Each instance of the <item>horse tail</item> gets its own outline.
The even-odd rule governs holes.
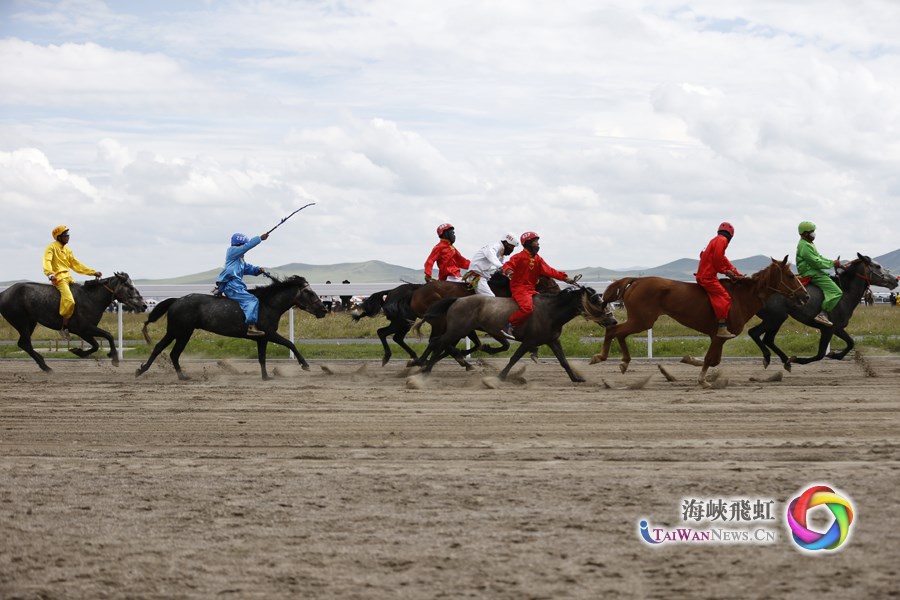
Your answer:
[[[151,344],[152,342],[147,330],[149,324],[153,323],[160,319],[169,309],[174,302],[178,300],[178,298],[169,298],[157,304],[149,314],[143,326],[142,331],[143,336],[147,344]]]
[[[354,311],[351,316],[354,322],[356,322],[365,317],[374,317],[382,310],[386,297],[391,290],[385,290],[373,294],[366,298],[359,307],[359,311]]]
[[[610,303],[622,300],[627,289],[637,278],[633,277],[627,277],[612,282],[605,290],[602,297],[604,307]]]
[[[420,338],[422,337],[420,330],[422,326],[426,322],[425,317],[417,320],[411,329],[411,332],[415,335]]]

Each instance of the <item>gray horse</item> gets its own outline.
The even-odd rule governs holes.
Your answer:
[[[508,363],[500,373],[499,378],[504,380],[515,363],[524,355],[543,345],[549,346],[572,381],[577,383],[586,381],[571,369],[559,339],[564,325],[580,314],[607,327],[616,323],[610,309],[602,307],[602,300],[593,288],[578,286],[563,290],[557,294],[541,294],[534,297],[534,311],[524,324],[516,328],[515,335],[520,344]],[[476,330],[484,331],[500,342],[501,346],[482,345],[479,349],[490,354],[501,353],[510,347],[509,342],[501,331],[518,307],[513,299],[477,295],[461,298],[448,298],[435,303],[425,314],[423,321],[446,319],[446,328],[442,334],[431,338],[425,354],[432,353],[422,372],[430,372],[436,362],[447,355],[466,354],[475,350],[457,351],[455,345],[470,332]]]
[[[90,349],[70,348],[70,352],[84,358],[97,351],[100,346],[94,336],[105,338],[111,347],[107,356],[112,359],[113,365],[118,365],[118,355],[113,336],[107,331],[97,326],[104,312],[113,300],[117,300],[136,312],[143,312],[148,307],[127,273],[116,273],[111,277],[70,285],[76,304],[75,311],[68,325],[69,332],[80,337],[90,345]],[[53,285],[30,282],[20,282],[0,293],[0,313],[19,332],[18,346],[32,357],[43,371],[51,371],[43,357],[34,350],[30,339],[38,323],[56,331],[62,327],[62,318],[59,313],[60,293]]]
[[[792,363],[803,364],[820,360],[826,356],[826,350],[834,334],[847,344],[843,350],[830,352],[827,357],[840,360],[854,347],[854,340],[845,330],[853,313],[870,284],[895,289],[898,284],[897,277],[869,257],[857,253],[858,258],[849,263],[835,279],[842,292],[842,298],[829,314],[833,326],[829,327],[818,323],[814,319],[821,309],[823,294],[818,287],[811,285],[807,288],[810,297],[809,301],[801,305],[795,305],[784,296],[779,294],[771,296],[757,314],[763,322],[747,330],[750,336],[764,355],[763,365],[768,368],[771,357],[769,347],[779,356],[785,369],[790,371]],[[775,337],[788,316],[821,332],[817,355],[810,357],[789,357],[775,345]]]

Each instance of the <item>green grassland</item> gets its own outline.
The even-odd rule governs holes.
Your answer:
[[[319,320],[302,311],[294,311],[294,336],[303,355],[309,359],[365,359],[380,358],[383,354],[375,331],[388,323],[383,316],[353,322],[348,313],[336,313]],[[847,331],[857,338],[857,347],[872,355],[900,354],[900,308],[888,305],[877,305],[872,307],[860,306],[855,312]],[[653,328],[653,357],[679,357],[685,354],[703,355],[708,345],[708,339],[666,317],[661,317]],[[205,358],[256,358],[256,343],[248,340],[224,338],[204,331],[196,331],[185,352],[186,356]],[[580,317],[565,326],[562,337],[563,346],[567,355],[574,358],[591,356],[599,351],[605,329]],[[816,353],[819,337],[818,331],[788,319],[775,341],[787,354],[810,355]],[[126,358],[142,358],[147,356],[152,348],[144,343],[141,331],[146,315],[125,313],[123,319]],[[70,358],[65,341],[59,339],[58,333],[39,326],[34,333],[34,346],[50,358],[59,357]],[[752,357],[761,355],[745,330],[757,322],[755,317],[740,336],[725,343],[723,357]],[[629,347],[634,358],[647,356],[647,334],[643,333],[629,338]],[[18,358],[27,356],[13,343],[0,344],[0,358]],[[4,320],[0,319],[0,340],[15,341],[18,333]],[[100,326],[116,335],[117,315],[110,313],[103,316]],[[162,337],[166,323],[164,318],[148,327],[154,343]],[[270,344],[268,356],[272,358],[287,358],[287,349]],[[420,353],[427,341],[411,335],[407,342]],[[290,315],[284,314],[278,330],[287,337]],[[389,340],[395,359],[405,359],[405,353]],[[618,346],[614,341],[610,357],[620,356]],[[615,314],[620,323],[627,317],[623,309]],[[843,342],[834,339],[834,348],[843,348]],[[77,346],[81,341],[74,337],[70,345]],[[376,342],[358,342],[359,338]],[[508,356],[511,352],[497,356]]]

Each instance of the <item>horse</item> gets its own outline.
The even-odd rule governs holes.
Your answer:
[[[866,306],[873,306],[875,302],[874,303],[874,298],[871,289],[867,288],[863,295],[863,300]]]
[[[114,365],[118,366],[118,355],[114,339],[111,333],[97,326],[104,312],[113,300],[117,300],[136,312],[143,312],[148,307],[126,272],[117,272],[111,277],[89,281],[82,284],[72,284],[70,288],[76,301],[75,311],[68,324],[68,331],[80,337],[90,345],[89,349],[69,348],[70,352],[83,358],[97,351],[100,347],[94,336],[100,336],[108,341],[110,348],[109,356]],[[19,333],[18,347],[25,351],[45,373],[52,371],[42,356],[34,350],[31,339],[37,323],[57,331],[63,327],[62,317],[59,313],[60,294],[54,285],[31,282],[21,282],[15,284],[0,294],[0,313]]]
[[[405,341],[405,337],[412,327],[417,318],[421,318],[433,303],[445,297],[462,297],[474,295],[474,291],[467,283],[434,280],[426,284],[406,283],[392,289],[378,292],[365,299],[358,310],[353,313],[352,318],[356,322],[365,317],[373,317],[383,310],[389,324],[376,330],[384,350],[382,361],[382,367],[390,360],[392,354],[386,338],[393,334],[392,338],[409,356],[408,366],[422,365],[421,359]],[[509,279],[499,272],[495,272],[489,281],[490,289],[499,297],[511,297]],[[537,285],[538,292],[558,292],[560,288],[554,279],[541,277]],[[480,345],[477,335],[472,338],[476,346]],[[472,367],[462,360],[461,365]]]
[[[697,284],[656,277],[629,278],[613,281],[603,293],[604,305],[619,300],[624,302],[628,317],[623,323],[607,328],[601,352],[592,356],[591,365],[606,360],[613,339],[617,340],[622,352],[621,372],[625,374],[631,359],[625,339],[629,335],[649,329],[661,315],[666,314],[682,324],[709,336],[711,343],[705,356],[698,384],[707,388],[706,374],[709,368],[720,364],[722,348],[726,339],[716,336],[718,323],[705,290]],[[771,264],[746,279],[722,282],[733,299],[727,320],[729,332],[739,334],[747,322],[760,309],[767,298],[778,292],[797,302],[805,302],[810,298],[803,285],[791,271],[787,255],[782,262],[772,259]]]
[[[534,311],[525,323],[515,329],[515,338],[521,342],[508,363],[500,373],[499,378],[504,381],[512,367],[526,352],[532,352],[542,345],[549,346],[572,382],[585,382],[583,378],[571,369],[559,339],[564,325],[580,314],[607,326],[615,324],[611,311],[601,306],[598,294],[591,287],[575,286],[554,294],[542,294],[535,298]],[[487,345],[481,346],[480,350],[493,354],[510,349],[509,340],[500,332],[508,321],[510,315],[519,308],[514,299],[479,295],[470,297],[442,299],[431,306],[422,319],[432,322],[438,319],[445,321],[446,327],[443,333],[431,337],[427,353],[431,350],[432,354],[422,371],[429,373],[436,362],[447,355],[460,354],[454,346],[471,331],[478,330],[486,332],[500,342],[500,347]],[[461,352],[468,355],[475,348]]]
[[[170,344],[175,341],[170,357],[179,379],[188,380],[188,376],[183,373],[179,363],[179,358],[193,333],[198,328],[228,337],[252,339],[257,343],[258,357],[263,381],[269,378],[266,369],[267,342],[275,343],[292,350],[303,370],[309,370],[309,365],[292,342],[278,333],[277,329],[282,314],[294,305],[320,318],[325,317],[327,311],[321,300],[303,277],[293,276],[283,279],[272,276],[273,282],[266,286],[255,288],[249,291],[258,298],[260,303],[257,327],[264,332],[264,336],[250,338],[247,334],[247,327],[244,314],[236,301],[204,294],[192,294],[178,298],[170,298],[161,302],[152,310],[143,326],[144,338],[148,344],[152,343],[147,332],[148,326],[167,314],[167,326],[165,335],[156,345],[147,361],[136,370],[136,378],[148,370],[158,355]]]
[[[820,360],[826,357],[826,350],[834,334],[846,343],[844,350],[827,353],[827,358],[841,360],[854,346],[854,342],[845,329],[855,309],[871,284],[893,289],[898,285],[896,276],[867,256],[857,253],[858,258],[853,260],[837,275],[836,280],[843,293],[838,303],[830,312],[831,326],[822,325],[814,320],[820,310],[823,297],[822,291],[816,286],[809,287],[810,300],[802,306],[791,305],[784,296],[776,295],[770,297],[756,314],[762,321],[747,331],[763,354],[763,365],[767,368],[771,360],[770,347],[781,360],[784,369],[790,371],[792,363],[803,364]],[[810,357],[787,357],[775,344],[775,337],[788,316],[821,332],[817,355]]]

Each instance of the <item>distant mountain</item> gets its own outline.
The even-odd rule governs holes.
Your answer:
[[[278,275],[301,275],[314,284],[329,281],[337,283],[347,280],[353,283],[399,283],[403,281],[422,282],[422,274],[420,270],[391,264],[376,260],[362,262],[315,265],[300,263],[293,263],[271,268]],[[640,268],[628,270],[614,270],[601,267],[585,267],[565,270],[571,274],[582,273],[584,281],[609,281],[623,277],[646,276],[656,276],[674,279],[692,281],[698,266],[698,259],[682,258],[656,267]],[[212,284],[220,271],[220,267],[212,270],[173,278],[135,280],[136,284]],[[765,267],[771,259],[767,256],[759,255],[732,261],[742,273],[751,274]],[[872,258],[895,274],[900,275],[900,249]],[[248,283],[264,283],[263,278],[247,277]],[[0,282],[1,287],[11,286],[17,281]],[[856,259],[855,254],[851,256],[841,256],[842,260]]]
[[[693,280],[699,264],[699,259],[693,259],[683,258],[657,267],[618,271],[597,267],[589,267],[567,270],[569,274],[582,273],[584,281],[605,281],[617,279],[624,277],[653,276],[679,280]],[[772,258],[762,255],[731,261],[742,273],[751,274],[767,266]]]
[[[877,257],[873,257],[873,259],[884,267],[888,268],[894,275],[900,276],[900,249],[899,249]],[[846,259],[850,257],[842,257]],[[851,258],[856,258],[855,255]]]
[[[268,269],[273,273],[280,276],[299,275],[304,277],[312,284],[330,282],[337,284],[345,280],[355,283],[395,282],[399,285],[402,281],[423,282],[423,276],[421,271],[391,264],[376,260],[363,262],[326,265],[313,265],[301,263],[291,263]],[[213,284],[221,269],[216,269],[174,278],[134,280],[136,284],[158,285],[163,284]],[[264,277],[245,277],[247,283],[265,283]]]

